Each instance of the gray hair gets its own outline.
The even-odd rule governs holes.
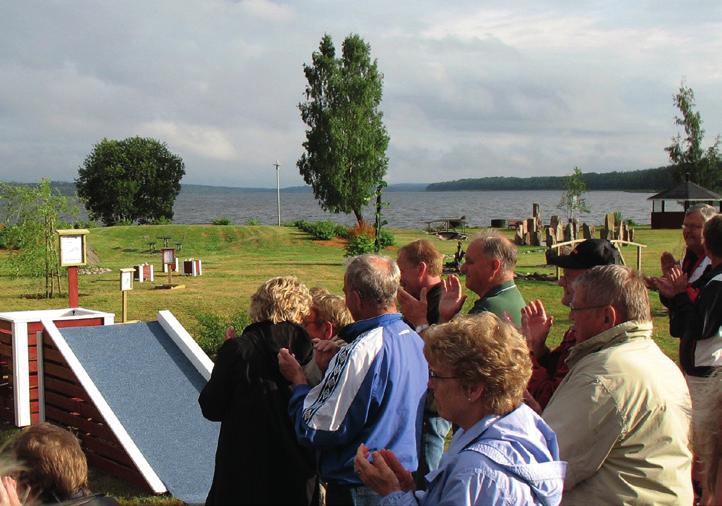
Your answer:
[[[642,321],[646,322],[651,320],[650,304],[647,289],[642,276],[639,272],[622,265],[607,265],[594,267],[584,272],[575,282],[575,288],[584,287],[583,296],[585,306],[603,305],[608,304],[614,306],[616,310],[620,312],[620,318],[622,322],[631,321]]]
[[[371,302],[381,309],[385,309],[391,306],[395,301],[400,282],[400,271],[396,263],[391,259],[385,256],[373,255],[360,255],[349,259],[345,276],[345,282],[348,289],[358,292],[362,300]]]
[[[688,208],[685,213],[685,216],[698,212],[701,214],[705,222],[709,221],[717,212],[716,208],[708,204],[697,204]]]
[[[502,272],[513,272],[517,261],[517,248],[509,239],[496,232],[490,232],[485,234],[479,235],[474,238],[472,242],[478,242],[480,251],[484,257],[499,260]]]

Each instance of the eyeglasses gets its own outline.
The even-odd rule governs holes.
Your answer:
[[[441,376],[439,375],[434,371],[430,369],[428,371],[429,380],[444,380],[453,379],[457,379],[460,377],[454,376]]]
[[[569,308],[570,312],[577,312],[587,310],[603,308],[609,306],[610,304],[595,305],[593,306],[581,307],[577,308],[570,304]]]

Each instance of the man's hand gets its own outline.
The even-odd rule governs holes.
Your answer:
[[[0,479],[0,506],[20,506],[23,504],[18,497],[16,480],[9,476],[2,476]]]
[[[538,358],[544,355],[548,350],[545,343],[553,323],[553,316],[547,314],[541,300],[532,300],[521,310],[522,332],[526,339],[530,351]]]
[[[427,288],[421,288],[420,297],[418,300],[401,287],[399,287],[397,294],[400,310],[406,320],[410,322],[414,328],[420,326],[418,325],[428,324],[427,317],[428,304],[427,299]]]
[[[322,372],[326,371],[331,360],[340,348],[332,339],[327,340],[313,339],[314,354],[313,357],[316,364]]]
[[[672,298],[676,295],[686,291],[688,284],[688,276],[678,267],[673,267],[669,270],[668,274],[660,278],[656,278],[656,286],[658,287],[660,294],[668,298]]]
[[[660,258],[660,263],[661,269],[663,276],[667,275],[673,267],[678,266],[678,263],[670,252],[664,251]]]
[[[466,299],[464,292],[458,277],[454,275],[450,275],[447,279],[443,280],[442,292],[439,304],[439,323],[445,323],[451,320],[456,314],[460,312]]]
[[[301,366],[294,356],[289,351],[287,348],[281,348],[278,354],[279,368],[281,373],[287,381],[288,381],[293,385],[307,384],[307,379]]]
[[[398,462],[399,469],[393,469],[388,465],[380,451],[373,452],[373,462],[368,461],[369,451],[365,444],[361,444],[358,448],[354,462],[354,468],[361,481],[368,487],[381,496],[386,496],[396,491],[403,491],[402,485],[397,472],[402,473],[402,478],[408,487],[410,474]],[[392,452],[386,449],[387,455]],[[411,477],[411,482],[413,485],[413,478]]]

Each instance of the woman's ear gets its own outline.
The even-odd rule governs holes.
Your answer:
[[[478,402],[482,397],[484,393],[484,388],[480,385],[473,385],[475,386],[466,387],[466,391],[467,399],[471,402]]]
[[[328,321],[324,321],[322,324],[323,332],[324,339],[331,339],[334,335],[334,330],[333,325],[332,323]]]

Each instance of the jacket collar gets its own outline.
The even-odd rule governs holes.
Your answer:
[[[609,347],[621,344],[632,339],[649,339],[652,337],[653,325],[652,321],[628,321],[622,323],[584,341],[572,347],[566,362],[569,367],[571,367],[585,356]]]
[[[387,313],[371,318],[357,321],[346,327],[339,333],[339,337],[348,342],[351,341],[361,334],[371,329],[388,325],[393,322],[402,318],[401,313]]]

